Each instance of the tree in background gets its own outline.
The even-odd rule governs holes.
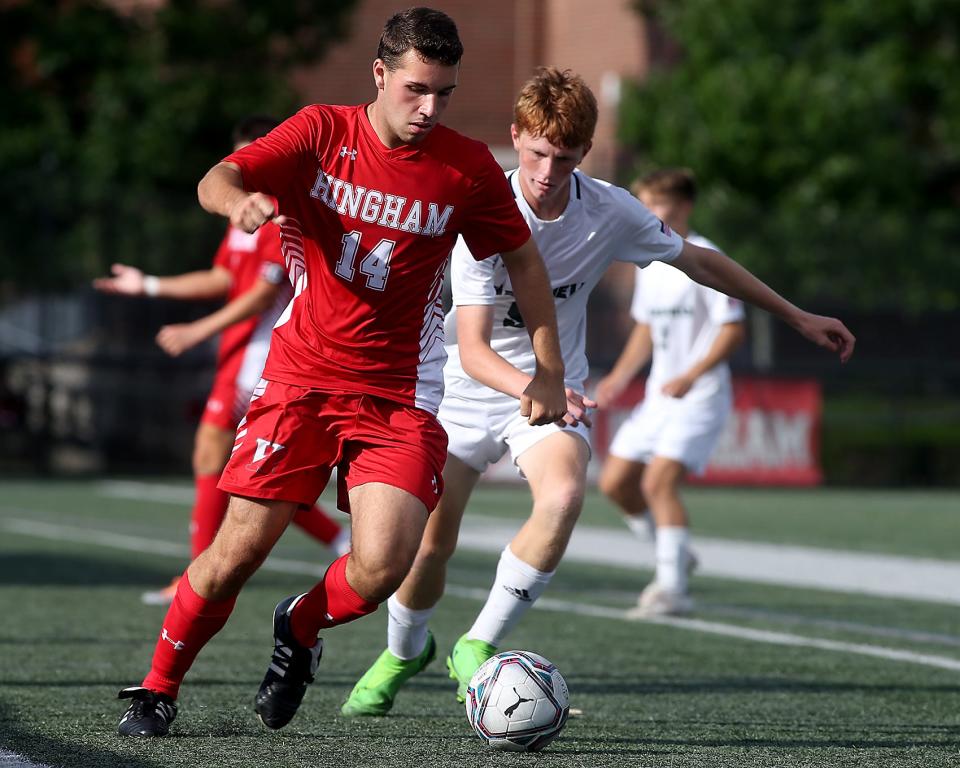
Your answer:
[[[960,6],[953,0],[797,0],[775,3],[764,0],[671,0],[667,3],[647,0],[636,5],[680,46],[678,61],[657,71],[627,95],[622,110],[622,137],[639,152],[641,168],[683,164],[696,170],[703,191],[695,223],[744,263],[803,302],[854,304],[862,308],[897,307],[950,310],[960,306],[960,141]]]
[[[62,287],[102,273],[113,261],[128,261],[165,274],[207,264],[223,226],[201,212],[194,193],[198,179],[215,161],[230,151],[230,128],[237,118],[249,113],[290,114],[298,104],[288,81],[295,66],[318,60],[343,29],[356,0],[293,0],[206,2],[187,0],[118,0],[114,2],[15,0],[0,5],[0,200],[0,287]]]

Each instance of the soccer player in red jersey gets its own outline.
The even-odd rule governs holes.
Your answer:
[[[447,437],[435,417],[443,390],[442,367],[445,358],[440,292],[446,259],[460,234],[477,260],[499,254],[507,270],[536,355],[536,373],[521,397],[520,409],[532,425],[559,422],[568,411],[553,301],[545,268],[502,172],[485,146],[438,124],[457,83],[462,48],[454,22],[442,12],[415,7],[390,17],[384,29],[373,70],[377,99],[359,107],[312,105],[209,171],[198,188],[201,205],[249,233],[273,219],[281,226],[283,251],[295,284],[295,296],[274,330],[268,361],[219,486],[232,494],[226,518],[211,546],[189,565],[163,623],[150,670],[142,685],[120,691],[131,703],[119,725],[120,735],[163,736],[176,714],[175,699],[184,676],[202,646],[225,624],[241,587],[263,561],[301,503],[314,500],[336,466],[340,506],[352,513],[352,551],[333,563],[313,590],[282,600],[274,612],[274,653],[255,700],[256,713],[267,728],[281,728],[293,717],[316,670],[323,646],[318,631],[368,615],[399,586],[413,561],[429,514],[441,495]]]
[[[163,326],[157,336],[157,343],[174,358],[219,333],[220,337],[214,382],[196,433],[192,460],[195,486],[195,500],[190,523],[192,560],[210,545],[224,517],[229,495],[216,487],[230,454],[237,425],[246,409],[265,362],[272,328],[293,293],[281,251],[278,227],[272,223],[251,234],[230,225],[209,269],[170,277],[147,276],[135,267],[119,264],[112,265],[113,276],[94,280],[94,288],[107,293],[185,299],[226,298],[226,306],[193,322]],[[293,521],[307,533],[342,555],[349,547],[349,534],[319,507],[311,504],[298,510]],[[238,122],[233,131],[234,150],[243,148],[278,125],[276,119],[264,116],[251,116]],[[179,575],[165,588],[144,593],[142,599],[146,604],[169,605],[176,592]]]

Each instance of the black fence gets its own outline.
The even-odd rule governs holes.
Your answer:
[[[213,375],[214,341],[173,360],[165,355],[152,340],[162,324],[188,321],[210,311],[213,305],[104,296],[87,289],[69,295],[24,297],[0,307],[0,473],[164,473],[189,471],[192,439]],[[856,485],[960,486],[960,314],[905,315],[894,312],[859,314],[838,312],[859,337],[855,359],[842,367],[834,357],[811,345],[782,323],[751,315],[751,338],[732,363],[736,373],[819,379],[825,395],[821,453],[826,483]],[[598,375],[612,364],[629,329],[620,298],[605,292],[602,284],[591,300],[588,353]]]

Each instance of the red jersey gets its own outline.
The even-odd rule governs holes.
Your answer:
[[[440,296],[446,261],[458,235],[463,235],[475,259],[518,248],[531,237],[501,170],[484,145],[438,124],[422,142],[390,149],[382,144],[368,119],[365,106],[313,105],[302,110],[267,135],[226,158],[240,167],[245,189],[275,196],[286,222],[280,240],[296,295],[276,327],[264,373],[265,379],[330,391],[368,393],[436,412],[442,395],[443,325]]]
[[[287,276],[284,259],[280,246],[279,227],[269,222],[252,235],[232,226],[229,227],[214,257],[214,266],[224,268],[230,272],[232,280],[226,301],[231,301],[252,288],[259,278],[276,285],[286,282]],[[236,368],[238,373],[247,347],[253,338],[268,335],[283,309],[289,301],[290,292],[281,290],[276,303],[267,311],[234,324],[222,331],[217,358],[217,369]]]

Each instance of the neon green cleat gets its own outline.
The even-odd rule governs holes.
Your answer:
[[[396,694],[406,681],[423,670],[436,656],[436,643],[432,634],[428,630],[426,646],[420,656],[409,660],[400,660],[386,648],[374,663],[360,679],[341,708],[341,713],[345,716],[382,716],[387,714],[392,707]]]
[[[479,667],[496,653],[496,647],[482,640],[468,639],[466,635],[462,635],[456,643],[446,661],[449,677],[458,681],[457,700],[461,703],[465,701],[467,688],[472,677]]]

